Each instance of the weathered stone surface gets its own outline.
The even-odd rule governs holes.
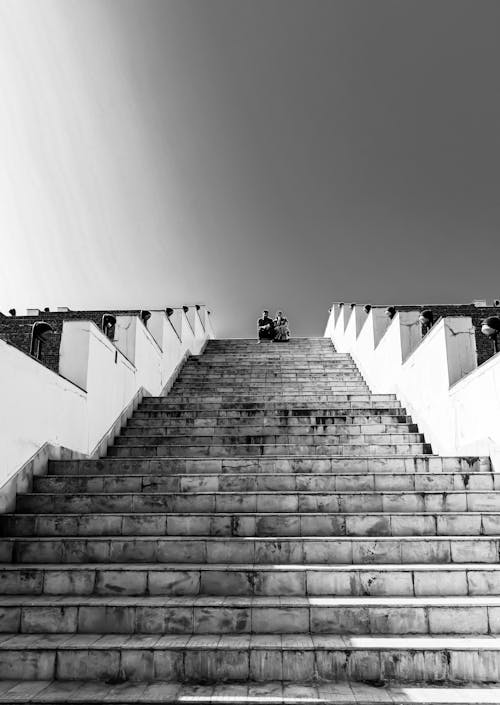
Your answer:
[[[49,475],[35,478],[32,490],[18,497],[16,513],[0,516],[0,680],[0,702],[87,702],[121,702],[208,702],[223,697],[240,702],[418,702],[419,693],[371,687],[383,681],[428,684],[500,681],[500,483],[486,458],[443,458],[436,456],[393,394],[371,394],[350,356],[334,352],[329,340],[297,338],[288,345],[256,345],[254,341],[212,341],[202,356],[189,359],[167,397],[145,398],[104,459],[51,462]],[[475,691],[466,702],[481,702]]]

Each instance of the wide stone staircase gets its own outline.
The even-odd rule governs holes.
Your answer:
[[[202,355],[189,358],[168,396],[144,399],[105,459],[51,462],[48,476],[36,477],[32,493],[18,496],[16,513],[0,516],[0,702],[56,703],[124,702],[229,703],[500,703],[500,508],[500,483],[486,458],[444,458],[435,455],[394,395],[372,395],[349,355],[336,353],[329,340],[311,337],[278,344],[248,340],[211,341]]]

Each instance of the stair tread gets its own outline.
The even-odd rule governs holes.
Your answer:
[[[14,564],[0,563],[0,571],[65,570],[93,570],[97,568],[103,571],[153,571],[164,572],[170,570],[180,571],[184,570],[223,571],[247,571],[308,572],[312,571],[327,572],[351,572],[355,571],[370,572],[379,572],[394,571],[407,572],[420,570],[433,572],[444,571],[456,572],[466,570],[479,571],[500,571],[500,564],[455,563],[451,564],[401,563],[389,564],[354,564],[292,564],[218,563],[73,563],[48,563],[40,564],[32,563]]]
[[[420,596],[416,597],[396,596],[285,596],[234,596],[230,594],[222,596],[218,595],[170,596],[163,595],[143,596],[113,596],[61,595],[49,596],[45,595],[33,596],[26,595],[12,596],[0,595],[0,607],[25,606],[90,606],[159,607],[209,607],[239,608],[262,607],[276,608],[299,607],[380,607],[405,608],[410,607],[468,607],[472,608],[485,606],[500,607],[500,596]]]
[[[371,461],[375,462],[383,460],[402,459],[414,460],[423,459],[432,459],[442,461],[470,460],[469,459],[489,461],[489,456],[442,456],[432,453],[427,453],[395,454],[382,454],[372,457],[362,457],[351,454],[327,454],[325,458],[348,460],[353,459],[367,462]],[[50,462],[54,464],[92,464],[121,463],[137,461],[140,459],[135,457],[125,459],[125,458],[107,457],[99,459],[89,459],[55,460]],[[215,461],[219,460],[225,463],[246,462],[250,461],[246,455],[238,456],[234,455],[229,458],[225,456],[218,457],[212,457],[208,460]],[[160,456],[154,460],[163,459],[169,461],[176,461],[183,462],[187,460],[191,462],[207,462],[207,458],[190,458],[170,456],[164,456],[162,459]],[[272,458],[273,462],[280,460],[309,460],[311,456],[303,454],[297,454],[291,458],[288,456],[281,456],[277,455]],[[145,460],[150,460],[150,458],[145,458]]]
[[[423,687],[396,685],[380,687],[357,682],[308,684],[279,682],[250,682],[234,684],[204,684],[188,685],[172,681],[168,682],[143,683],[125,682],[117,685],[84,681],[24,681],[10,680],[0,683],[0,703],[24,702],[43,703],[65,702],[85,705],[105,702],[120,703],[136,703],[140,697],[140,703],[197,703],[201,705],[224,703],[230,705],[237,703],[244,705],[296,705],[301,703],[315,705],[366,705],[377,702],[381,705],[392,705],[399,702],[410,702],[416,705],[451,705],[457,703],[472,705],[487,705],[500,703],[500,682],[483,685],[470,685],[464,688],[448,687]]]
[[[275,477],[277,473],[265,472],[259,473],[249,471],[245,472],[223,472],[192,473],[170,472],[161,474],[134,472],[126,474],[130,478],[139,477],[153,479],[157,478],[162,479],[166,477],[179,478],[205,478],[222,477],[226,478],[243,477]],[[459,470],[454,471],[432,472],[416,471],[400,472],[392,471],[388,473],[379,471],[369,471],[368,474],[384,478],[387,474],[399,477],[410,477],[414,476],[435,478],[459,475],[463,476],[463,472]],[[332,473],[319,471],[314,473],[308,472],[285,472],[279,473],[279,477],[311,477],[328,478],[332,477]],[[111,479],[116,480],[116,475],[103,473],[96,474],[88,473],[79,477],[83,477],[87,479]],[[39,481],[54,477],[71,480],[77,476],[70,474],[59,473],[55,476],[49,475],[34,478]],[[477,471],[473,473],[473,478],[490,477],[496,477],[495,473]],[[359,477],[360,474],[364,476],[365,472],[346,471],[336,475]]]
[[[469,542],[488,541],[500,541],[500,534],[484,535],[443,535],[437,536],[431,535],[421,536],[417,535],[401,536],[306,536],[256,536],[246,537],[242,536],[164,535],[153,534],[151,535],[136,535],[124,538],[120,536],[110,535],[89,536],[69,535],[60,537],[50,536],[37,536],[31,537],[13,536],[0,537],[0,541],[40,541],[44,540],[57,541],[75,540],[80,542],[85,540],[100,541],[108,541],[113,540],[125,542],[158,540],[165,541],[195,541],[244,543],[255,542],[285,543],[301,541],[306,542],[370,542],[381,541],[395,543],[409,541],[441,542],[446,541],[465,541]]]
[[[168,516],[180,517],[185,516],[201,517],[212,516],[242,516],[246,517],[259,516],[277,516],[284,517],[289,516],[308,517],[319,516],[323,517],[330,516],[336,517],[351,516],[375,516],[379,517],[390,516],[428,516],[449,516],[453,515],[474,516],[480,516],[484,515],[493,516],[500,514],[500,510],[492,510],[451,511],[417,511],[405,512],[388,510],[384,511],[365,511],[351,512],[341,511],[337,512],[331,511],[310,511],[306,512],[296,511],[254,511],[242,512],[234,511],[208,512],[192,511],[188,512],[176,511],[168,511]],[[57,516],[66,517],[82,516],[86,517],[93,516],[101,518],[107,516],[131,516],[136,517],[151,516],[152,511],[144,512],[110,511],[102,512],[83,511],[77,512],[62,511],[33,513],[20,511],[18,512],[2,514],[0,518],[5,517],[53,517]],[[326,490],[317,494],[329,496],[335,494]],[[446,490],[434,494],[449,494]],[[272,490],[263,494],[274,494]],[[351,494],[359,494],[354,490]],[[393,493],[402,494],[398,490]],[[247,494],[245,491],[237,494]],[[184,495],[189,493],[175,493]],[[111,496],[116,493],[107,493]],[[413,494],[421,494],[419,491]],[[217,492],[213,492],[217,494],[224,494]]]
[[[38,492],[24,493],[23,497],[63,496],[68,495],[72,497],[99,496],[146,496],[150,495],[157,496],[175,496],[208,495],[237,496],[270,495],[302,495],[307,496],[324,495],[333,496],[346,494],[365,495],[370,496],[383,494],[438,495],[453,495],[500,494],[500,490],[488,489],[469,490],[465,489],[436,490],[428,489],[416,490],[406,489],[360,490],[356,489],[334,490],[278,490],[274,489],[264,490],[215,490],[157,491],[147,492],[143,490],[123,492],[114,491],[98,492]]]
[[[500,636],[492,635],[448,635],[436,634],[431,636],[413,635],[408,636],[313,634],[294,633],[280,634],[194,634],[153,635],[149,634],[75,634],[66,633],[34,634],[4,633],[0,636],[0,652],[13,649],[50,650],[61,648],[78,650],[87,648],[106,650],[117,648],[134,649],[174,649],[178,648],[234,650],[251,649],[289,649],[303,651],[313,649],[355,649],[360,650],[397,649],[401,650],[408,649],[436,650],[451,649],[466,651],[485,649],[492,651],[500,651]]]

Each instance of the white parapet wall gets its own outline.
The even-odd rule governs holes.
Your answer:
[[[444,455],[490,456],[495,470],[500,471],[500,353],[478,367],[474,327],[469,317],[453,317],[440,319],[422,339],[418,311],[398,312],[391,321],[382,308],[373,307],[367,315],[360,307],[335,304],[332,308],[324,335],[330,338],[338,351],[351,354],[373,393],[395,393],[431,444],[434,452]]]
[[[64,457],[102,457],[144,395],[161,395],[170,387],[183,363],[189,355],[201,353],[208,339],[215,337],[205,307],[193,308],[193,324],[189,323],[185,312],[181,310],[179,330],[175,329],[164,311],[153,311],[147,328],[137,316],[117,316],[114,339],[110,341],[93,322],[82,320],[64,321],[61,339],[58,375],[30,356],[0,339],[0,512],[13,510],[16,492],[29,491],[33,475],[45,473],[49,459]]]

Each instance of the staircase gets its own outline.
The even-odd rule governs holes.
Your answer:
[[[500,601],[500,483],[486,458],[437,458],[395,396],[371,394],[349,355],[336,353],[329,340],[311,337],[280,344],[247,340],[210,341],[203,355],[189,358],[168,397],[145,398],[105,459],[51,462],[49,475],[36,478],[32,493],[18,496],[16,513],[0,517],[0,702],[281,703],[500,703]]]

